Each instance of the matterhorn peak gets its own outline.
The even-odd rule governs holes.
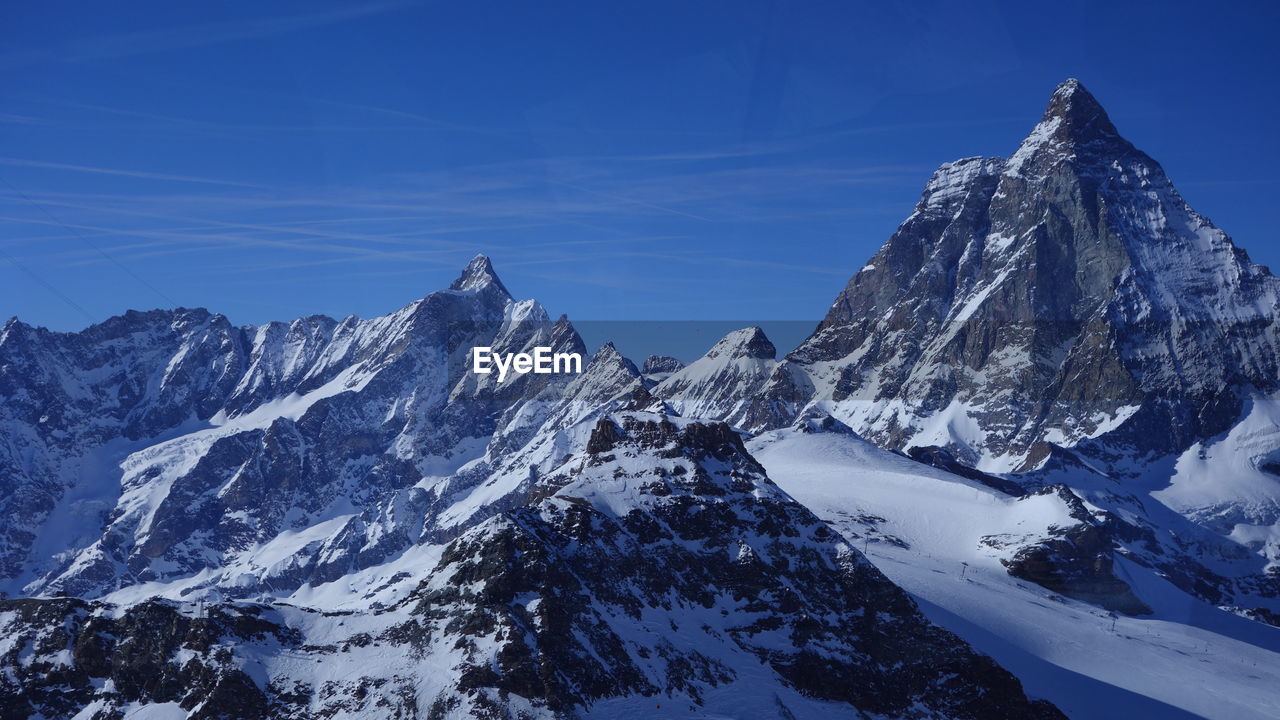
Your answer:
[[[1005,175],[1019,175],[1029,170],[1034,178],[1066,159],[1079,167],[1105,167],[1118,158],[1136,152],[1135,148],[1120,135],[1100,103],[1078,80],[1071,78],[1060,84],[1055,90],[1041,119],[1024,140],[1005,166]]]
[[[510,296],[510,294],[497,276],[489,258],[483,254],[477,254],[468,264],[458,279],[450,286],[450,290],[461,291],[472,291],[481,289],[487,286],[494,286],[505,295]]]
[[[1099,136],[1117,136],[1118,132],[1110,120],[1106,112],[1094,96],[1076,78],[1070,78],[1059,85],[1051,97],[1043,118],[1042,123],[1058,119],[1061,127],[1069,129],[1076,138]]]
[[[1106,112],[1078,80],[1059,84],[1042,119],[995,178],[982,160],[970,159],[944,165],[934,176],[916,210],[865,267],[853,276],[816,333],[790,356],[816,385],[807,402],[845,404],[835,415],[873,442],[892,448],[944,445],[962,462],[1009,470],[1037,467],[1039,442],[1047,441],[1069,448],[1102,442],[1146,452],[1183,452],[1191,442],[1227,431],[1242,409],[1237,397],[1274,388],[1280,335],[1274,317],[1280,290],[1276,280],[1249,263],[1226,235],[1190,208],[1155,161],[1117,134]],[[985,435],[977,446],[961,432],[934,438],[925,419],[963,402]],[[796,393],[790,385],[775,405],[788,408]],[[898,406],[919,414],[911,425],[898,416]],[[842,362],[836,371],[817,363]]]

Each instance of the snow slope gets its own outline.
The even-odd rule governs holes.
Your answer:
[[[782,488],[846,534],[883,573],[914,596],[931,619],[957,633],[1020,676],[1029,693],[1049,699],[1074,718],[1201,717],[1234,720],[1280,717],[1280,630],[1221,611],[1183,593],[1144,568],[1122,561],[1122,573],[1155,614],[1145,617],[1114,616],[1100,608],[1063,597],[1010,576],[1000,562],[1001,553],[981,542],[990,535],[1037,535],[1053,524],[1071,522],[1065,508],[1051,494],[1021,500],[871,446],[856,436],[838,433],[802,433],[781,429],[750,440],[747,447]]]

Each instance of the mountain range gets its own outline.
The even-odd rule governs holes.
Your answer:
[[[735,330],[690,364],[654,355],[638,366],[609,343],[591,353],[569,320],[510,294],[485,256],[476,256],[451,286],[377,319],[311,317],[253,328],[200,309],[130,312],[76,333],[56,333],[11,319],[0,331],[0,632],[0,718],[520,718],[709,717],[848,718],[1275,717],[1280,702],[1280,282],[1184,201],[1156,162],[1122,138],[1097,100],[1075,79],[1057,87],[1041,120],[1008,158],[970,158],[941,165],[908,218],[838,296],[811,336],[784,357],[758,327]],[[590,356],[580,375],[475,375],[467,360],[476,345],[507,353],[546,347]]]

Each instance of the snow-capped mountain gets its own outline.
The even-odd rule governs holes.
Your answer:
[[[442,718],[706,716],[969,718],[1061,718],[1048,702],[1027,700],[1017,679],[958,638],[926,620],[906,593],[887,580],[837,533],[772,483],[729,425],[697,423],[641,410],[622,410],[571,423],[557,435],[565,452],[538,472],[523,503],[494,514],[419,560],[431,563],[409,573],[416,584],[392,605],[368,604],[358,611],[247,602],[204,604],[153,599],[122,607],[77,599],[15,600],[0,604],[0,660],[8,670],[0,688],[0,709],[5,717],[113,717],[143,708],[195,718],[437,717]],[[631,397],[652,400],[638,382]],[[610,347],[592,365],[606,366]]]
[[[855,274],[812,336],[787,357],[775,376],[773,392],[783,401],[778,416],[760,420],[756,427],[785,426],[805,405],[821,405],[866,437],[888,447],[946,446],[967,464],[998,471],[1036,469],[1057,445],[1097,458],[1098,465],[1115,465],[1120,459],[1178,452],[1231,429],[1255,396],[1275,392],[1280,374],[1280,281],[1258,266],[1221,231],[1187,205],[1156,162],[1121,137],[1093,96],[1073,79],[1055,90],[1042,119],[1009,158],[970,158],[945,164],[932,176],[915,210],[867,265]]]
[[[683,371],[714,379],[703,387],[676,374],[654,389],[673,407],[695,417],[723,419],[754,433],[791,426],[798,418],[829,416],[879,445],[1012,493],[1061,492],[1094,509],[1073,514],[1080,521],[1026,543],[1005,561],[1010,572],[1068,595],[1132,613],[1145,608],[1113,570],[1120,558],[1136,559],[1197,598],[1266,620],[1280,618],[1280,473],[1276,396],[1280,381],[1280,282],[1186,204],[1157,163],[1120,136],[1097,101],[1074,79],[1056,88],[1043,117],[1010,158],[971,158],[945,164],[932,176],[915,210],[864,268],[854,275],[813,334],[780,362],[763,364],[729,390],[734,365],[713,352]]]
[[[8,491],[0,502],[6,537],[2,564],[11,594],[64,592],[93,598],[126,586],[177,580],[242,595],[336,577],[384,558],[436,530],[429,516],[450,505],[458,468],[480,457],[495,433],[517,434],[549,397],[563,401],[570,376],[526,374],[504,381],[468,372],[467,353],[477,344],[508,352],[544,345],[567,351],[583,351],[582,341],[566,320],[553,323],[536,301],[514,302],[482,256],[448,289],[373,320],[312,318],[254,328],[233,328],[223,317],[200,311],[133,313],[74,334],[55,334],[10,320],[0,338],[0,372],[6,442],[0,448]]]
[[[685,364],[675,357],[656,355],[650,354],[644,362],[641,371],[644,377],[652,383],[660,382],[668,377],[673,373],[685,368]]]
[[[914,212],[842,292],[810,339],[781,359],[759,327],[733,331],[692,364],[653,355],[639,368],[609,343],[593,352],[579,374],[489,376],[469,371],[472,346],[508,353],[544,346],[589,355],[573,325],[531,300],[515,301],[482,255],[449,287],[378,319],[321,317],[242,328],[202,309],[130,313],[76,333],[54,333],[11,320],[0,331],[0,589],[0,718],[568,718],[673,717],[884,718],[1180,717],[1267,718],[1279,713],[1280,570],[1279,282],[1182,201],[1157,164],[1121,138],[1096,100],[1075,80],[1055,91],[1043,119],[1009,159],[962,159],[935,172]]]
[[[647,388],[654,382],[608,343],[576,375],[515,375],[504,382],[470,372],[467,353],[474,344],[505,352],[544,347],[583,353],[582,341],[565,318],[553,323],[537,302],[513,300],[484,257],[477,257],[450,288],[373,320],[320,318],[242,329],[204,311],[134,313],[75,334],[55,334],[10,321],[0,339],[4,399],[6,570],[10,594],[40,597],[0,601],[0,716],[104,718],[149,711],[189,717],[616,717],[663,706],[694,714],[760,708],[783,717],[864,717],[866,712],[919,718],[1061,717],[1050,703],[1027,700],[1016,678],[919,614],[913,603],[820,520],[773,485],[728,425],[685,422]],[[761,336],[725,347],[726,356],[774,354]],[[664,358],[649,364],[652,372],[678,370]]]
[[[720,340],[699,360],[668,375],[652,389],[654,394],[666,400],[677,414],[692,417],[717,417],[736,426],[749,426],[762,415],[756,406],[758,395],[776,366],[776,349],[759,327],[752,327],[730,333]]]

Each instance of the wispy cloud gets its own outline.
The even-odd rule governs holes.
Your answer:
[[[352,111],[351,118],[341,117],[333,121],[298,123],[232,122],[225,120],[208,120],[139,110],[132,108],[41,97],[24,99],[27,103],[60,109],[80,111],[92,115],[105,115],[137,121],[131,129],[153,133],[163,131],[168,133],[227,139],[266,138],[288,133],[336,133],[351,134],[399,132],[434,132],[445,131],[453,133],[510,134],[505,131],[443,121],[417,114],[393,109],[312,98],[294,98],[308,104],[327,105]],[[43,124],[48,123],[33,116],[12,115],[12,123]],[[394,117],[396,122],[367,122],[368,115]],[[6,122],[6,116],[0,113],[0,122]]]
[[[8,157],[0,157],[0,165],[69,171],[73,172],[124,177],[171,182],[195,183],[245,188],[263,189],[261,185],[210,178],[101,167],[41,161]]]
[[[617,201],[627,204],[633,204],[648,209],[689,218],[705,222],[711,222],[709,219],[690,212],[660,205],[631,197],[627,197],[610,192],[552,180],[550,182],[570,189],[580,193],[585,193],[599,197]]]
[[[45,124],[43,120],[34,116],[4,112],[0,112],[0,123],[19,125],[38,125]]]
[[[252,284],[272,276],[312,276],[327,269],[368,277],[393,277],[429,268],[458,266],[479,248],[501,257],[503,267],[518,268],[525,277],[549,278],[562,268],[577,282],[591,284],[593,280],[571,270],[584,261],[620,267],[662,267],[686,277],[733,268],[825,277],[845,276],[848,270],[735,251],[736,243],[711,255],[695,250],[703,237],[790,235],[793,222],[836,222],[840,215],[868,212],[866,202],[842,202],[853,188],[921,182],[931,167],[837,164],[803,140],[786,140],[718,149],[609,155],[558,155],[409,172],[291,187],[264,187],[200,176],[0,157],[0,165],[155,180],[144,192],[119,190],[104,181],[99,191],[81,192],[24,186],[21,197],[0,195],[0,204],[13,208],[0,219],[0,238],[8,237],[29,263],[83,265],[103,262],[103,254],[35,238],[57,238],[56,225],[96,238],[114,262],[143,264],[165,256],[189,256],[191,272]],[[58,214],[57,223],[22,210],[26,198]]]
[[[236,41],[262,38],[334,24],[404,8],[412,4],[408,2],[385,2],[381,3],[357,3],[345,7],[314,12],[263,18],[239,18],[232,20],[144,30],[119,34],[93,37],[67,43],[59,47],[36,50],[14,51],[0,56],[0,69],[14,69],[44,62],[79,62],[103,60],[215,45]]]
[[[473,124],[464,124],[445,121],[413,112],[373,105],[310,97],[305,99],[311,103],[325,105],[379,115],[383,115],[403,120],[408,120],[417,125],[423,125],[436,128],[483,134],[511,134],[507,131],[480,127]]]

